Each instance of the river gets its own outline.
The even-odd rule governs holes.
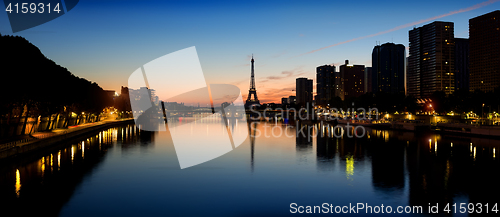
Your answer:
[[[438,209],[441,215],[446,215],[445,209],[448,204],[450,212],[460,212],[460,204],[467,206],[471,203],[475,211],[494,213],[494,205],[499,202],[500,162],[497,156],[500,146],[500,140],[385,130],[366,129],[360,138],[339,135],[339,129],[329,125],[317,124],[305,127],[313,135],[296,131],[301,127],[279,123],[256,122],[251,125],[251,137],[227,154],[202,164],[184,169],[180,168],[169,131],[159,132],[140,131],[133,125],[111,128],[70,144],[62,144],[48,150],[19,157],[0,163],[0,197],[3,209],[21,216],[46,214],[52,216],[282,216],[295,215],[311,206],[312,211],[321,212],[347,211],[342,206],[357,205],[372,206],[371,212],[388,212],[388,205],[395,213],[398,207],[410,209],[422,206],[422,212],[429,213],[429,207]],[[368,209],[362,209],[357,213],[349,213],[343,215],[364,216]],[[216,130],[222,127],[221,123],[205,123]],[[396,216],[422,216],[415,213],[401,213]],[[193,137],[205,132],[191,132]]]

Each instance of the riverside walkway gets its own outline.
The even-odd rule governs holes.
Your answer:
[[[31,134],[29,138],[24,138],[19,140],[11,141],[7,143],[0,144],[0,159],[6,158],[32,151],[41,149],[49,146],[56,143],[65,141],[77,136],[96,130],[121,124],[129,123],[133,123],[133,118],[126,118],[128,119],[106,120],[92,123],[88,123],[74,126],[71,126],[66,129],[56,129],[51,131],[45,132],[39,132]]]

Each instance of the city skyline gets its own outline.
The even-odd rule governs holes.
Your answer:
[[[226,3],[182,2],[128,2],[117,4],[106,1],[92,2],[82,2],[70,13],[61,18],[40,26],[15,34],[26,38],[41,49],[44,55],[66,68],[76,75],[98,83],[105,89],[119,90],[120,86],[126,86],[126,80],[133,70],[152,59],[189,46],[197,46],[201,63],[208,83],[221,82],[237,85],[243,94],[247,93],[250,76],[250,57],[254,52],[255,64],[256,87],[261,103],[272,102],[279,103],[281,98],[294,95],[296,77],[306,77],[315,80],[316,67],[327,64],[333,64],[338,67],[348,58],[352,64],[371,66],[371,52],[377,41],[381,43],[392,42],[408,46],[408,32],[413,26],[420,27],[434,21],[447,21],[455,23],[455,37],[468,38],[468,19],[488,13],[496,9],[499,1],[449,2],[433,2],[437,7],[425,8],[425,2],[396,4],[388,1],[382,3],[362,2],[351,3],[309,2],[296,1],[284,3],[278,2]],[[12,35],[5,12],[0,18],[2,35]],[[392,12],[383,18],[373,19],[368,18],[383,12]],[[341,8],[352,8],[357,10],[356,16],[351,14]],[[336,8],[325,13],[325,8]],[[87,16],[90,11],[94,14],[91,18]],[[115,8],[115,12],[110,12],[109,8]],[[411,6],[412,11],[404,11]],[[57,31],[62,27],[66,31]],[[151,7],[155,3],[157,8]],[[147,16],[142,16],[148,11]]]
[[[298,214],[324,214],[416,216],[498,215],[500,157],[496,157],[500,143],[500,0],[454,1],[363,1],[300,0],[248,1],[150,0],[146,1],[70,0],[30,3],[4,0],[7,16],[0,15],[0,59],[4,65],[0,88],[3,94],[0,103],[0,200],[19,216],[157,216],[294,216]],[[49,9],[62,6],[64,14]]]

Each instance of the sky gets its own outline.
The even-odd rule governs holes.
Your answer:
[[[281,97],[295,95],[295,78],[300,77],[315,79],[316,67],[327,64],[338,66],[349,60],[351,64],[371,66],[371,55],[374,45],[391,42],[408,46],[408,30],[439,20],[454,22],[455,37],[468,38],[468,19],[500,9],[499,0],[473,0],[367,1],[293,1],[255,1],[185,1],[81,0],[76,7],[63,16],[42,25],[23,31],[12,33],[6,11],[0,13],[0,34],[5,35],[20,35],[38,47],[46,57],[67,68],[74,74],[97,83],[106,90],[120,91],[121,86],[127,86],[129,76],[143,65],[157,58],[176,51],[195,46],[207,84],[232,84],[238,86],[245,100],[248,93],[250,81],[250,57],[254,54],[257,94],[261,102],[280,102]]]

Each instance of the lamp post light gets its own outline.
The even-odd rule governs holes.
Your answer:
[[[482,107],[482,113],[481,118],[485,119],[484,118],[484,108],[485,104],[483,102]]]
[[[481,124],[484,125],[484,108],[485,104],[483,102],[482,107],[481,120]]]

